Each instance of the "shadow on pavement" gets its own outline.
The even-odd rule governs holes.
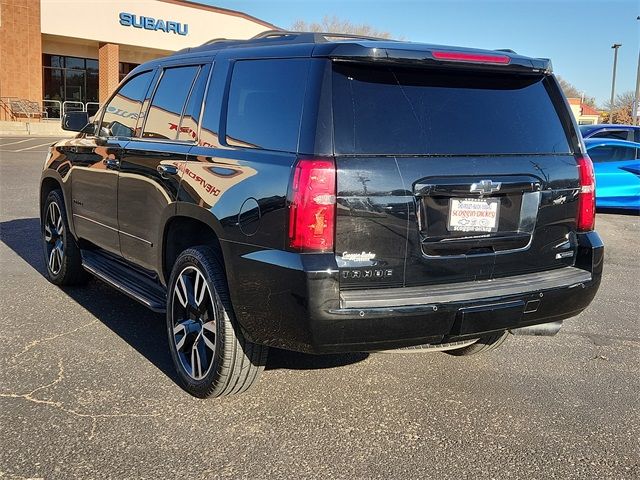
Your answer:
[[[611,208],[607,207],[596,207],[596,213],[608,214],[612,214],[632,216],[640,216],[640,208],[636,210],[632,209]]]
[[[155,313],[126,296],[96,279],[92,279],[86,286],[60,288],[69,296],[130,345],[176,383],[179,383],[167,346],[164,315]],[[26,218],[0,222],[0,240],[5,244],[34,269],[44,276],[45,266],[40,247],[40,227],[38,218]],[[303,370],[332,368],[359,362],[367,358],[368,354],[310,355],[271,348],[266,370],[299,369]]]

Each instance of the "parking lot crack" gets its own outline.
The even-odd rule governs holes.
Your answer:
[[[160,413],[87,413],[68,408],[60,401],[48,400],[34,396],[37,392],[41,392],[54,386],[65,379],[63,361],[58,361],[58,374],[54,380],[27,393],[16,393],[10,392],[4,393],[0,393],[0,398],[9,398],[22,399],[35,404],[49,406],[58,409],[67,414],[81,418],[91,419],[92,423],[89,439],[93,439],[98,419],[121,418],[131,418],[158,417]]]
[[[31,341],[31,342],[24,346],[23,349],[12,357],[14,361],[34,348],[39,345],[45,343],[55,340],[61,337],[67,336],[75,333],[83,329],[98,323],[97,318],[95,320],[80,326],[72,330],[61,333],[48,337]]]

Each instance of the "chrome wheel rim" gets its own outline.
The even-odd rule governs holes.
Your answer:
[[[200,380],[208,374],[212,367],[215,354],[216,332],[216,313],[211,292],[203,274],[196,267],[188,266],[182,270],[176,279],[173,290],[172,314],[172,335],[178,358],[185,372],[193,379]]]
[[[55,201],[48,204],[44,225],[44,236],[46,249],[48,268],[53,275],[57,275],[62,268],[64,256],[64,224],[59,206]]]

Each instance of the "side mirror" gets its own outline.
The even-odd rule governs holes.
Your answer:
[[[62,129],[69,131],[80,132],[88,123],[89,118],[87,112],[75,111],[64,113],[62,120]]]

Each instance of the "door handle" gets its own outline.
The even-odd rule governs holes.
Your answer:
[[[104,159],[103,162],[107,169],[118,169],[118,168],[120,164],[119,160],[115,159]]]
[[[162,178],[167,179],[171,176],[177,175],[178,171],[177,167],[173,165],[158,165],[157,168],[158,173],[159,173]]]

